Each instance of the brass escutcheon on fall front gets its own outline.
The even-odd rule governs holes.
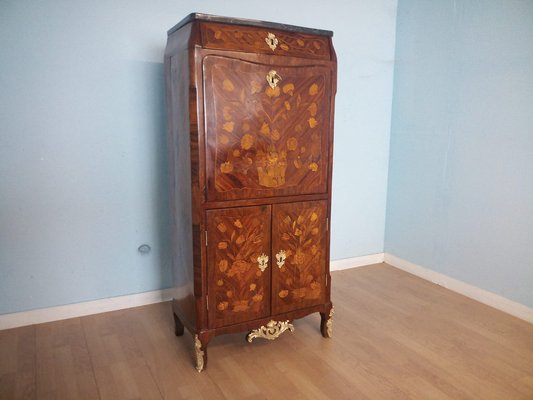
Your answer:
[[[281,76],[277,74],[278,73],[274,70],[270,70],[266,77],[266,79],[269,85],[272,89],[276,88],[277,85],[280,80],[282,80]]]

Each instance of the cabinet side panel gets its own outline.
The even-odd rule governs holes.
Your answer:
[[[167,97],[168,142],[169,152],[169,174],[170,182],[172,237],[172,259],[174,310],[188,327],[194,326],[195,316],[193,257],[193,228],[192,209],[190,129],[189,112],[189,71],[187,43],[190,32],[190,27],[185,27],[168,38],[167,53],[165,57],[165,65]]]
[[[330,303],[331,295],[331,285],[330,262],[331,257],[330,253],[331,249],[330,243],[331,237],[330,223],[331,219],[332,189],[333,162],[334,146],[334,131],[335,109],[335,99],[337,91],[337,61],[336,54],[331,37],[329,37],[332,58],[331,69],[331,77],[330,112],[329,143],[329,157],[328,180],[328,196],[329,196],[327,213],[328,217],[327,224],[327,234],[325,238],[327,244],[326,251],[326,276],[327,281],[326,290],[326,301]]]

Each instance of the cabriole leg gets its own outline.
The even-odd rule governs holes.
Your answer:
[[[194,338],[195,340],[196,368],[198,372],[202,372],[207,366],[207,346],[210,339],[210,336],[208,332],[201,332],[200,334],[196,334]]]
[[[329,312],[320,313],[321,317],[321,327],[320,327],[322,335],[325,338],[330,338],[332,337],[333,327],[333,321],[334,309],[333,305],[329,311]]]

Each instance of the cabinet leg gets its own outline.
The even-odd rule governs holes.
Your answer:
[[[184,333],[184,326],[180,319],[179,318],[175,313],[173,313],[174,321],[175,335],[178,336],[182,336]]]
[[[206,369],[207,365],[207,348],[210,338],[211,338],[208,332],[201,332],[195,335],[195,342],[196,364],[196,368],[199,373]]]
[[[333,327],[333,321],[334,309],[333,305],[329,311],[329,312],[320,313],[321,317],[321,325],[320,327],[322,336],[325,338],[330,338],[332,337]]]

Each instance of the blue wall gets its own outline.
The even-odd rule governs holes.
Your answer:
[[[275,21],[334,30],[334,40],[339,60],[339,87],[337,99],[332,230],[332,257],[336,259],[382,252],[384,237],[386,190],[396,9],[396,0],[336,2],[326,9],[322,0],[302,2],[243,0],[227,2],[211,0],[195,5],[190,2],[164,0],[142,1],[24,1],[2,0],[0,7],[0,314],[164,288],[170,286],[166,151],[163,73],[162,61],[167,29],[192,11]],[[142,255],[136,250],[143,242],[153,247],[150,254]]]
[[[396,58],[390,156],[385,250],[394,255],[509,298],[529,306],[533,305],[533,2],[512,0],[454,1],[400,0],[397,19]]]

